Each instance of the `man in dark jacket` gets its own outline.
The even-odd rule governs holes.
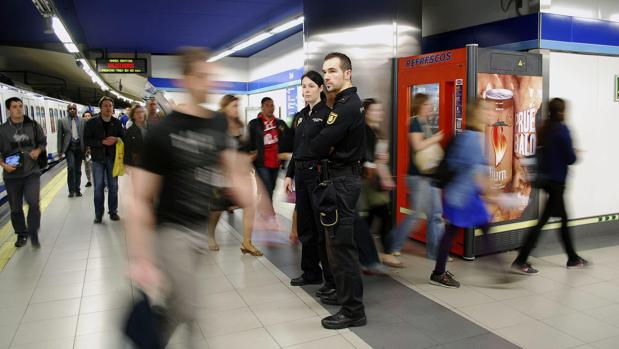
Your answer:
[[[291,142],[289,142],[290,132],[289,128],[283,120],[279,119],[274,116],[274,105],[273,101],[270,97],[266,97],[261,100],[261,112],[255,119],[251,120],[248,126],[249,136],[249,141],[247,147],[247,151],[255,153],[254,165],[256,169],[256,173],[263,183],[269,195],[270,199],[272,199],[280,166],[279,153],[291,152]]]
[[[31,119],[24,115],[24,109],[22,100],[16,97],[10,97],[5,103],[8,115],[7,121],[0,126],[0,165],[3,169],[3,178],[11,212],[11,222],[17,237],[15,247],[23,247],[30,235],[32,245],[36,248],[40,247],[38,236],[41,216],[39,204],[40,192],[40,169],[37,159],[41,156],[47,156],[44,152],[46,144],[46,138],[41,126]],[[29,207],[27,225],[23,210],[23,203],[24,197]]]
[[[117,139],[123,135],[123,129],[120,120],[113,117],[114,107],[113,100],[109,97],[102,97],[99,102],[100,114],[96,117],[88,121],[84,130],[84,137],[85,145],[90,147],[92,160],[93,172],[93,178],[95,189],[94,197],[95,211],[95,223],[101,223],[104,210],[104,183],[107,183],[108,191],[108,208],[110,219],[116,221],[120,219],[117,213],[118,203],[118,179],[112,175],[114,165]]]

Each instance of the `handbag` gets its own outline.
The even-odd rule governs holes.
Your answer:
[[[124,166],[124,143],[121,138],[117,139],[115,154],[115,159],[113,169],[113,177],[123,176],[125,171]]]
[[[442,148],[439,144],[435,143],[421,150],[412,152],[413,158],[414,163],[419,171],[423,174],[430,174],[434,173],[444,156],[444,152]],[[432,136],[432,133],[430,129],[428,124],[424,122],[420,122],[424,131],[424,135],[426,139]]]
[[[142,292],[140,292],[142,299],[135,304],[128,314],[124,327],[124,334],[129,338],[136,348],[143,349],[163,349],[164,347],[161,342],[160,337],[160,323],[162,322],[164,310],[152,305],[146,295]]]

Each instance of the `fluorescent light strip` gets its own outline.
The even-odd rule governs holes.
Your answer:
[[[69,53],[79,53],[79,50],[75,44],[71,43],[64,43],[65,48],[66,48]]]
[[[303,23],[304,21],[304,15],[300,17],[295,19],[281,25],[272,29],[269,33],[277,34],[292,28]]]
[[[273,34],[266,32],[261,34],[260,34],[248,40],[237,45],[232,48],[233,51],[239,51],[243,49],[253,45],[270,37],[274,35]]]
[[[234,50],[227,50],[225,51],[220,53],[208,59],[207,62],[213,62],[230,55],[231,54],[235,52]]]
[[[236,52],[244,49],[255,44],[264,40],[274,35],[282,32],[304,23],[304,15],[299,17],[278,26],[268,31],[266,31],[254,37],[247,40],[236,45],[230,49],[224,51],[208,59],[207,62],[214,62],[220,59],[228,56]]]
[[[65,27],[61,21],[58,17],[54,16],[53,18],[52,16],[52,27],[55,33],[59,39],[62,43],[73,43],[71,38],[68,32]]]
[[[61,20],[55,16],[52,19],[52,27],[59,40],[62,42],[69,53],[77,53],[81,52],[73,42],[69,34]],[[77,60],[80,61],[82,65],[82,69],[91,77],[92,82],[98,85],[104,91],[108,91],[123,100],[133,103],[133,100],[125,97],[110,88],[96,72],[92,68],[86,59],[81,58]]]

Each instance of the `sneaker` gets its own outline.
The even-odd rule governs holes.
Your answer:
[[[93,184],[89,181],[88,181],[85,186],[86,187],[91,187],[92,185]]]
[[[121,218],[117,215],[119,214],[113,213],[109,215],[109,216],[112,221],[119,221],[120,219]]]
[[[519,264],[515,262],[511,265],[511,269],[515,271],[520,273],[529,275],[533,274],[537,274],[539,271],[536,269],[532,267],[530,263]]]
[[[439,274],[432,273],[430,279],[430,283],[434,285],[455,289],[460,287],[460,283],[454,279],[453,274],[449,273],[451,272],[446,271],[445,273]]]
[[[578,259],[572,260],[568,260],[567,264],[567,268],[570,269],[584,268],[588,266],[589,264],[590,263],[586,260],[582,258],[578,257]]]
[[[27,241],[27,235],[23,234],[19,234],[15,243],[14,246],[18,248],[23,246],[26,245]]]

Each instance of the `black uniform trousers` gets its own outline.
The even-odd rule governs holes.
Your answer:
[[[332,180],[337,194],[338,222],[334,227],[326,228],[327,253],[336,286],[338,300],[342,305],[341,311],[345,316],[356,317],[364,316],[363,293],[363,288],[359,263],[358,249],[355,241],[354,224],[357,213],[356,206],[360,196],[361,188],[361,176],[345,175],[343,176],[334,176]]]
[[[320,223],[318,213],[313,202],[312,193],[318,182],[319,174],[315,168],[307,169],[296,167],[295,172],[297,223],[298,236],[302,246],[301,267],[303,271],[302,277],[307,280],[318,280],[324,278],[325,284],[335,289],[335,285],[327,257],[325,236],[323,227]]]

